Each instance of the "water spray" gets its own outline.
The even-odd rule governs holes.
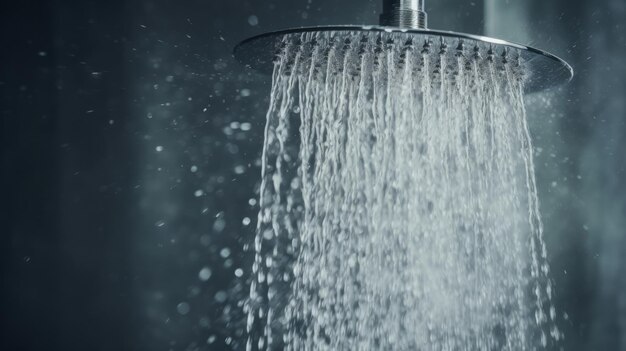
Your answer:
[[[435,350],[502,350],[507,351],[557,349],[563,336],[557,326],[557,313],[551,301],[553,291],[539,208],[532,144],[524,102],[525,93],[537,92],[570,80],[573,70],[564,60],[541,50],[481,36],[428,29],[423,0],[385,0],[379,26],[336,26],[289,29],[248,38],[235,48],[236,59],[251,67],[273,75],[265,133],[257,228],[254,240],[249,295],[242,303],[246,316],[246,350]]]

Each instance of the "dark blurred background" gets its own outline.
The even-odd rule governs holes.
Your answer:
[[[257,209],[256,199],[263,127],[269,92],[269,79],[241,67],[231,57],[232,46],[245,37],[275,29],[304,25],[376,23],[380,7],[378,0],[164,1],[153,0],[63,1],[4,0],[0,5],[0,82],[2,205],[0,229],[0,350],[242,350],[243,323],[237,301],[247,292],[244,284],[250,264],[241,247],[252,239]],[[487,35],[528,44],[554,52],[570,62],[577,73],[572,83],[559,89],[528,98],[536,149],[538,178],[558,311],[563,315],[564,350],[626,350],[626,18],[626,0],[432,0],[427,2],[431,27]]]

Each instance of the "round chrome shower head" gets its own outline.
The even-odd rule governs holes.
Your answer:
[[[528,93],[536,92],[568,82],[573,76],[573,69],[567,62],[552,54],[535,48],[488,37],[447,31],[424,29],[411,29],[377,26],[324,26],[322,27],[294,28],[259,35],[245,40],[237,45],[234,50],[234,55],[237,60],[247,66],[267,74],[271,74],[276,51],[285,37],[289,35],[322,32],[350,35],[370,32],[375,33],[406,36],[406,39],[412,38],[414,43],[423,42],[437,42],[449,40],[462,42],[468,48],[476,47],[489,48],[483,51],[492,50],[493,55],[502,55],[510,51],[517,51],[520,58],[524,63],[528,75],[526,79],[525,90]]]
[[[245,40],[237,45],[234,50],[234,55],[236,59],[245,65],[268,74],[272,72],[275,54],[285,37],[296,34],[319,33],[323,32],[347,38],[351,35],[370,33],[387,36],[386,40],[392,40],[400,36],[415,43],[420,42],[455,41],[459,42],[454,44],[461,48],[460,54],[464,56],[464,48],[474,48],[474,56],[479,56],[482,49],[492,61],[495,55],[501,55],[504,61],[508,60],[509,51],[517,51],[517,59],[524,63],[527,75],[524,86],[527,93],[539,91],[568,82],[573,76],[573,69],[567,62],[552,54],[535,48],[488,37],[455,32],[427,29],[427,15],[425,11],[425,0],[383,0],[383,12],[380,17],[380,26],[329,26],[288,29],[259,35]]]

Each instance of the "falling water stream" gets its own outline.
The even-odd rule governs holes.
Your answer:
[[[286,35],[276,55],[265,139],[259,214],[249,298],[245,302],[249,350],[529,350],[547,348],[563,337],[557,328],[535,181],[532,146],[524,106],[524,81],[528,76],[516,50],[496,51],[483,43],[437,40],[397,33],[322,32]]]

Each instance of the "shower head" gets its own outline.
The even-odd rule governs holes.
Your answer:
[[[429,47],[431,43],[440,43],[442,49],[454,45],[456,55],[493,60],[498,55],[502,62],[512,61],[523,62],[526,74],[524,87],[527,93],[538,92],[568,82],[573,76],[573,69],[568,63],[556,56],[540,49],[483,36],[447,31],[427,29],[427,16],[424,10],[424,0],[383,0],[383,12],[380,17],[380,26],[364,26],[344,25],[292,28],[258,35],[240,42],[234,49],[234,57],[243,64],[264,73],[271,74],[275,59],[285,38],[300,35],[313,37],[317,34],[323,34],[339,39],[343,46],[344,39],[348,42],[350,37],[370,35],[379,42],[395,42],[410,43],[417,46],[419,42]]]

